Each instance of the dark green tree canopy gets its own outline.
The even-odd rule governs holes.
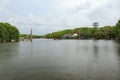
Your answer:
[[[19,41],[19,33],[18,29],[14,26],[10,25],[12,24],[6,23],[2,23],[1,21],[0,26],[0,42],[10,42],[12,40]]]
[[[119,39],[120,39],[120,18],[116,24],[115,31],[116,29],[116,38]]]

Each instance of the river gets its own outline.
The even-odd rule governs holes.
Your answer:
[[[33,42],[27,41],[21,41],[18,43],[0,43],[0,80],[120,80],[120,43],[119,41],[109,40],[60,40],[42,39],[34,39]]]

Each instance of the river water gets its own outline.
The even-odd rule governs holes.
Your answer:
[[[120,42],[111,40],[56,40],[40,39],[36,39],[32,41],[34,42],[26,41],[22,41],[18,43],[0,43],[0,80],[120,80]]]

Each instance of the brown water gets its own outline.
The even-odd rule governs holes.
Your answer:
[[[41,39],[37,39],[32,42],[27,41],[16,43],[4,43],[0,44],[0,80],[120,80],[120,44],[118,41],[106,40],[53,40]]]

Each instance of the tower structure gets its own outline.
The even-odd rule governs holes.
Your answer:
[[[32,43],[32,29],[31,27],[30,34],[30,40]]]

